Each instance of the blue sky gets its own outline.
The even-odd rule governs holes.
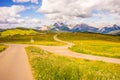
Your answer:
[[[0,17],[0,26],[1,28],[6,27],[15,27],[20,25],[21,26],[28,27],[28,26],[32,27],[41,26],[40,20],[44,19],[45,18],[44,13],[38,12],[37,10],[41,7],[42,3],[42,0],[1,0],[0,3],[0,11],[1,9],[0,15],[1,19]],[[32,25],[35,24],[37,25],[31,26],[32,23]],[[15,17],[18,16],[20,17]],[[28,23],[27,21],[28,19]]]
[[[11,7],[9,6],[16,5],[20,5],[29,6],[33,5],[40,6],[42,5],[42,0],[38,0],[38,4],[32,3],[30,1],[28,2],[13,2],[13,0],[0,0],[0,5],[1,7],[4,6],[2,7],[6,6]]]
[[[35,9],[30,9],[23,11],[25,12],[21,12],[19,13],[22,17],[26,17],[27,15],[27,17],[36,18],[44,18],[44,14],[42,13],[40,13],[36,12],[37,9],[41,7],[42,3],[42,0],[39,0],[38,4],[33,3],[29,2],[21,3],[16,3],[11,0],[1,0],[0,5],[0,7],[9,7],[13,5],[24,5],[26,7],[35,7]]]
[[[40,0],[0,0],[0,27],[15,27],[21,25],[19,26],[29,27],[27,26],[34,27],[39,26],[48,25],[52,24],[56,22],[65,22],[68,24],[77,24],[84,23],[97,27],[103,27],[109,25],[118,24],[120,25],[119,20],[120,22],[120,0],[75,0],[77,1],[71,0],[42,0],[44,1]]]

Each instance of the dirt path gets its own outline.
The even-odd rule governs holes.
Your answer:
[[[4,51],[5,52],[0,53],[0,80],[33,80],[33,79],[30,67],[28,61],[24,48],[24,46],[22,45],[13,44],[9,44],[9,48]]]
[[[63,41],[57,38],[57,34],[56,36],[55,34],[54,39],[55,40],[59,42],[62,42],[68,45],[64,46],[38,46],[41,48],[47,51],[61,55],[68,56],[76,58],[81,58],[90,60],[94,60],[106,62],[118,64],[120,64],[120,59],[112,58],[97,56],[91,55],[79,53],[70,51],[68,48],[68,47],[72,47],[74,44],[69,42]]]
[[[66,45],[64,46],[68,48],[74,46],[75,44],[70,42],[64,41],[57,38],[58,34],[57,34],[53,37],[55,41],[65,43]]]

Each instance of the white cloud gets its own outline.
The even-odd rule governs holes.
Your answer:
[[[16,18],[20,18],[21,16],[17,13],[24,11],[25,9],[25,7],[24,6],[20,6],[14,5],[10,7],[0,7],[0,23],[16,23]]]
[[[28,18],[23,18],[24,22],[24,23],[29,24],[40,24],[41,23],[41,19],[36,18],[32,18],[26,17]]]
[[[31,22],[36,23],[40,23],[42,21],[39,19],[33,18],[31,21]]]
[[[45,13],[48,18],[50,17],[50,20],[52,16],[53,20],[55,18],[63,18],[63,16],[70,17],[81,17],[85,18],[86,17],[90,17],[92,15],[91,12],[91,11],[94,7],[95,6],[99,3],[100,3],[100,0],[58,0],[60,1],[56,0],[43,0],[43,2],[42,7],[37,11]]]
[[[34,3],[38,4],[39,3],[38,0],[31,0],[31,3]]]
[[[106,0],[101,4],[100,4],[97,6],[98,10],[109,11],[107,12],[113,13],[120,14],[120,0]]]
[[[17,22],[20,23],[24,23],[25,21],[25,19],[17,19]]]
[[[18,3],[30,2],[33,3],[38,4],[38,0],[13,0],[13,2]]]
[[[17,23],[17,22],[16,18],[8,18],[6,21],[9,23],[13,24]]]
[[[20,16],[16,14],[18,13],[25,10],[25,7],[24,6],[20,6],[14,5],[10,7],[0,7],[0,15],[2,18],[2,16],[6,17],[7,16],[12,17],[16,17]]]
[[[31,28],[37,27],[41,27],[42,25],[41,24],[41,20],[36,18],[31,19],[33,18],[24,18],[20,17],[22,18],[10,18],[5,21],[1,22],[0,23],[0,28],[8,28],[21,27],[30,27],[28,28],[33,27]]]
[[[4,17],[0,17],[0,23],[6,23],[6,19]]]
[[[46,19],[42,20],[41,20],[37,18],[22,18],[22,16],[18,13],[21,12],[27,9],[37,10],[38,6],[33,6],[27,7],[16,5],[14,5],[10,7],[0,7],[0,23],[9,23],[14,24],[12,23],[22,24],[23,22],[24,26],[26,24],[30,24],[30,26],[36,26],[33,24],[38,24],[47,25],[52,24],[57,21],[60,21],[71,24],[84,23],[84,22],[90,24],[94,25],[107,24],[112,24],[119,23],[120,19],[120,0],[43,0],[42,7],[41,6],[38,10],[38,12],[41,12],[45,14]],[[26,2],[30,2],[33,3],[38,4],[38,0],[13,0],[13,2],[20,3]],[[93,12],[93,11],[97,11],[98,12]]]
[[[25,8],[27,7],[14,5],[10,7],[0,7],[0,27],[4,27],[3,26],[8,28],[9,27],[23,26],[24,27],[31,27],[36,26],[41,24],[41,20],[37,18],[23,17],[20,15],[19,16],[19,12],[21,12],[27,9]]]
[[[22,3],[25,2],[29,2],[31,0],[14,0],[12,1],[18,3],[18,2]]]
[[[38,9],[38,12],[40,12],[44,13],[47,19],[54,20],[66,21],[73,22],[76,20],[76,21],[80,21],[79,19],[83,20],[82,19],[82,18],[97,17],[104,18],[104,16],[106,20],[107,20],[106,16],[108,15],[112,15],[114,17],[112,14],[119,16],[120,16],[120,0],[43,0],[42,7]],[[95,9],[98,13],[93,12]],[[107,16],[110,17],[112,16]],[[106,22],[105,19],[104,21]],[[109,23],[111,23],[110,21]],[[103,13],[100,13],[101,12]]]

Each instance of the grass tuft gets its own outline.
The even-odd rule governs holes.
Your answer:
[[[7,46],[0,44],[0,52],[4,51],[7,47]]]

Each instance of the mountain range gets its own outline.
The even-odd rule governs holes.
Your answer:
[[[106,34],[118,35],[120,35],[120,30],[114,30],[116,31],[112,31]]]
[[[70,31],[70,28],[68,27],[69,26],[63,23],[56,23],[52,26],[54,26],[54,28],[58,29],[60,31]]]
[[[81,24],[68,25],[64,23],[57,22],[57,23],[52,24],[54,25],[39,27],[35,27],[34,29],[38,30],[47,31],[47,30],[55,32],[91,32],[95,33],[108,34],[116,35],[120,35],[120,25],[117,25],[115,24],[111,26],[106,26],[101,28],[97,28],[93,26],[89,26],[89,25],[83,23]],[[0,29],[0,32],[4,31],[6,29]]]
[[[107,34],[114,31],[114,34],[116,31],[119,32],[118,30],[120,30],[120,25],[116,25],[116,24],[112,25],[112,26],[106,26],[102,28],[97,28],[93,26],[90,26],[86,24],[77,24],[75,25],[71,28],[69,27],[70,26],[64,23],[55,23],[53,24],[53,28],[48,30],[53,30],[54,31],[54,30],[57,30],[57,31],[70,31],[70,32],[94,32],[94,33],[102,33],[102,34]],[[53,29],[54,28],[54,29]],[[119,33],[118,34],[119,34]]]
[[[103,33],[106,34],[111,32],[112,31],[120,30],[120,25],[118,25],[114,24],[113,26],[109,26],[101,28],[99,31],[99,33]]]
[[[86,24],[78,24],[74,26],[71,30],[71,31],[76,32],[97,32],[98,28],[93,27]]]

